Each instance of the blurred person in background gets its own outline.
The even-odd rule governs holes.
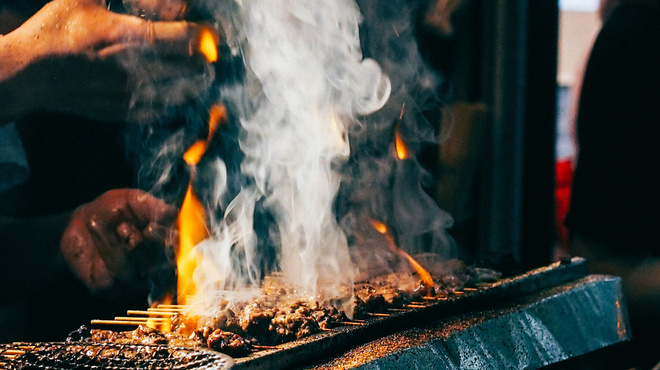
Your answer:
[[[102,0],[55,0],[45,3],[34,1],[18,2],[0,1],[0,341],[64,340],[68,332],[91,319],[125,313],[126,307],[146,307],[150,275],[168,263],[164,246],[176,216],[175,208],[139,190],[134,189],[133,170],[126,157],[122,130],[128,122],[143,122],[157,119],[169,108],[195,98],[210,86],[209,63],[195,50],[201,26],[183,21],[150,21],[134,16],[112,12]],[[126,67],[128,60],[149,73],[137,76]],[[170,93],[182,80],[192,81],[174,95]]]
[[[578,153],[573,183],[570,208],[565,222],[571,233],[571,253],[588,259],[590,272],[622,276],[623,290],[631,321],[633,339],[625,358],[626,367],[635,366],[650,368],[660,360],[657,350],[660,321],[660,231],[656,223],[660,220],[660,182],[657,175],[660,171],[660,115],[657,108],[660,100],[660,1],[655,0],[602,1],[601,12],[604,23],[591,51],[582,82],[576,122]]]

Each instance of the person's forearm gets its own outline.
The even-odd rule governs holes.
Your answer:
[[[21,117],[33,111],[35,107],[35,101],[31,96],[29,92],[35,89],[31,82],[27,79],[27,73],[23,73],[33,61],[33,54],[30,48],[30,42],[23,37],[23,33],[18,29],[6,35],[0,36],[0,125],[4,124]]]
[[[16,220],[0,220],[0,302],[6,302],[36,292],[48,282],[52,282],[70,274],[69,268],[64,261],[60,251],[60,241],[62,233],[70,219],[70,214],[63,214],[34,219]]]

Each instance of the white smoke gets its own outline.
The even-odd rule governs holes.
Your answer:
[[[257,250],[258,239],[265,235],[255,235],[253,220],[257,201],[273,215],[277,228],[279,266],[285,279],[303,295],[321,298],[336,298],[352,291],[353,275],[347,240],[334,215],[334,202],[342,179],[338,170],[350,154],[347,132],[356,123],[356,116],[371,113],[381,108],[389,97],[390,84],[377,63],[362,56],[359,34],[360,12],[354,1],[336,0],[259,0],[237,1],[230,15],[225,8],[219,11],[219,17],[231,20],[232,29],[227,35],[230,46],[240,49],[247,70],[240,88],[232,87],[222,91],[220,95],[234,107],[241,125],[240,148],[244,156],[240,169],[250,182],[231,203],[214,229],[214,237],[198,246],[203,261],[195,271],[196,284],[204,290],[203,296],[214,295],[214,290],[258,286],[261,272],[260,255]]]
[[[437,87],[443,80],[421,60],[412,23],[416,9],[409,0],[204,0],[203,6],[223,31],[224,57],[240,61],[240,67],[227,63],[228,71],[215,70],[226,77],[210,94],[229,107],[228,133],[215,134],[218,144],[209,150],[196,169],[195,190],[207,207],[212,236],[195,247],[201,257],[193,276],[202,308],[212,306],[221,299],[246,296],[257,291],[265,275],[275,272],[294,290],[305,297],[343,303],[342,309],[350,313],[354,277],[378,265],[387,267],[390,258],[382,236],[370,227],[369,219],[376,219],[388,224],[399,246],[413,253],[434,252],[450,258],[455,244],[446,232],[454,220],[437,206],[420,185],[427,174],[414,158],[424,144],[437,143],[433,125],[423,117],[426,107],[438,108]],[[145,162],[142,175],[153,192],[169,201],[180,198],[189,174],[180,157],[193,142],[205,136],[204,103],[183,111],[186,126],[167,133],[168,126],[145,129],[151,162]],[[413,156],[402,162],[393,156],[394,129],[396,125]]]

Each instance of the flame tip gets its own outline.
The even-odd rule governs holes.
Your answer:
[[[409,156],[409,151],[404,142],[398,126],[397,124],[397,127],[395,131],[395,149],[397,158],[401,160],[407,159]]]
[[[209,63],[217,62],[218,58],[218,41],[219,37],[213,29],[209,27],[203,27],[200,32],[199,41],[199,50],[206,58]]]

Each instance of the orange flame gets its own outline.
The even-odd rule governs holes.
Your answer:
[[[150,317],[147,321],[146,326],[150,328],[158,330],[162,332],[171,332],[172,328],[171,320],[169,318],[155,317]],[[164,297],[163,301],[159,303],[155,303],[151,305],[151,308],[155,308],[158,306],[163,304],[168,305],[172,303],[172,296],[168,294]]]
[[[186,163],[190,166],[195,166],[200,160],[202,156],[206,150],[206,141],[201,140],[194,143],[184,154],[183,158]]]
[[[191,173],[191,178],[178,216],[177,223],[179,230],[179,244],[177,254],[177,304],[185,304],[188,296],[194,296],[196,292],[196,287],[192,279],[193,274],[198,264],[198,257],[193,251],[194,247],[209,236],[204,206],[194,192],[192,187],[194,174],[194,169]],[[192,168],[199,163],[220,123],[228,121],[226,109],[223,105],[218,104],[211,108],[209,116],[209,132],[206,141],[200,140],[194,143],[186,152],[183,157],[185,162]]]
[[[403,140],[400,130],[400,123],[405,113],[405,103],[403,103],[401,109],[399,117],[399,123],[397,123],[395,130],[395,154],[399,160],[403,160],[409,157],[409,152]]]
[[[408,261],[419,276],[426,291],[426,295],[429,296],[433,295],[433,290],[435,285],[431,274],[418,263],[413,257],[397,246],[397,245],[389,231],[389,228],[382,222],[375,220],[370,220],[371,225],[386,238],[390,250]]]
[[[398,129],[397,129],[395,133],[395,144],[396,154],[398,159],[403,160],[409,157],[409,153],[407,148],[401,137],[401,135]]]
[[[192,184],[189,184],[179,215],[177,222],[179,229],[179,244],[177,260],[177,302],[185,305],[187,297],[196,293],[196,288],[192,279],[193,273],[198,263],[198,256],[192,251],[196,245],[208,237],[208,233],[204,208],[202,204],[192,191]]]
[[[202,27],[199,38],[199,50],[206,58],[209,63],[212,63],[218,60],[218,46],[217,48],[219,38],[216,32],[212,28],[208,27]]]

